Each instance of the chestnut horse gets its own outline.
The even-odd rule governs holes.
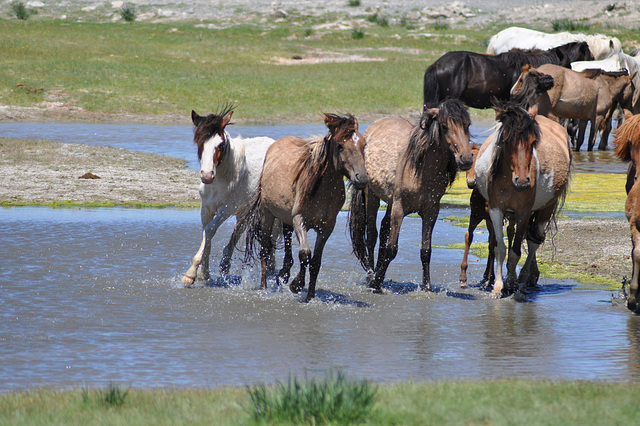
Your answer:
[[[503,222],[505,217],[515,228],[507,262],[507,291],[515,291],[516,281],[532,286],[536,284],[539,274],[537,266],[536,251],[545,238],[548,224],[553,218],[567,191],[572,158],[567,131],[559,124],[534,112],[529,114],[524,108],[511,103],[496,108],[496,119],[501,123],[482,145],[475,164],[476,186],[488,203],[490,217],[494,228],[496,268],[493,297],[502,297],[504,286],[502,267],[507,252],[503,237]],[[526,233],[528,255],[519,276],[516,280],[516,267],[521,255],[521,246]]]
[[[640,115],[634,115],[632,116],[626,116],[623,124],[617,129],[613,143],[615,147],[614,154],[624,162],[630,162],[630,166],[628,178],[627,193],[628,193],[625,205],[625,213],[630,225],[630,230],[632,246],[632,275],[629,292],[627,299],[627,308],[636,312],[638,307],[637,303],[640,274],[640,185],[637,178],[637,172],[640,159]]]
[[[359,132],[357,120],[351,115],[341,116],[333,114],[324,114],[324,121],[330,132],[323,138],[309,140],[291,136],[279,139],[268,149],[258,187],[249,210],[243,213],[241,221],[247,223],[246,255],[249,259],[255,255],[257,243],[261,245],[259,253],[262,269],[261,288],[266,288],[267,265],[272,255],[272,229],[275,219],[282,220],[285,239],[285,250],[291,247],[291,234],[294,229],[299,245],[300,271],[289,286],[295,294],[305,287],[306,268],[309,267],[310,277],[306,301],[315,297],[315,288],[324,247],[334,228],[337,216],[345,201],[345,188],[343,176],[347,177],[355,188],[364,188],[369,182],[363,155],[365,140]],[[280,275],[284,282],[288,281],[293,259],[285,257],[284,265]],[[307,237],[308,229],[313,229],[318,233],[312,257]]]
[[[473,242],[473,235],[475,230],[480,223],[485,220],[488,233],[488,242],[489,244],[487,262],[481,283],[485,283],[492,284],[495,278],[494,267],[494,253],[495,241],[493,237],[493,228],[489,214],[488,207],[488,203],[475,186],[475,169],[473,166],[466,172],[467,184],[472,191],[470,198],[470,212],[468,229],[465,235],[465,247],[461,266],[460,283],[461,287],[466,287],[467,283],[468,255],[470,247]],[[476,161],[479,150],[478,144],[473,143],[471,146],[472,152]]]
[[[265,137],[246,139],[230,137],[226,130],[233,114],[233,105],[226,105],[220,112],[203,116],[198,115],[194,110],[191,114],[194,130],[194,141],[198,149],[198,156],[201,166],[200,177],[201,181],[199,191],[201,200],[202,241],[198,251],[193,258],[191,266],[182,279],[184,285],[189,286],[195,281],[199,266],[204,280],[209,279],[209,259],[212,240],[221,224],[231,216],[236,214],[240,208],[249,202],[256,188],[267,149],[275,140]],[[229,241],[223,252],[220,266],[223,276],[228,273],[233,250],[243,230],[236,226]]]
[[[424,108],[419,124],[415,125],[401,117],[389,117],[378,120],[369,126],[366,132],[365,163],[371,181],[368,189],[353,188],[349,224],[355,255],[368,273],[369,286],[379,293],[388,267],[397,254],[400,229],[404,216],[416,212],[422,219],[422,246],[420,252],[423,271],[422,290],[432,290],[430,276],[431,239],[433,228],[439,212],[440,200],[455,178],[458,169],[468,170],[474,161],[469,142],[470,116],[461,101],[449,99],[443,102],[436,108]],[[376,220],[381,198],[388,204],[380,229],[380,244],[377,264],[374,271],[374,250],[377,237]]]

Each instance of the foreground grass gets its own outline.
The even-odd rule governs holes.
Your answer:
[[[467,382],[403,383],[377,387],[375,407],[369,418],[361,424],[392,425],[452,424],[532,425],[543,424],[564,425],[587,424],[591,425],[636,424],[640,421],[639,385],[631,384],[576,381],[572,382],[513,380],[492,380]],[[165,425],[184,424],[301,424],[287,421],[265,422],[253,420],[250,409],[249,393],[247,389],[186,390],[164,389],[151,390],[129,389],[125,401],[119,406],[94,403],[95,399],[83,398],[83,390],[58,391],[44,389],[0,395],[0,424],[24,425],[37,424],[124,424],[128,425],[147,424]]]

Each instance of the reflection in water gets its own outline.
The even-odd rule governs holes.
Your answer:
[[[0,271],[0,391],[43,385],[62,386],[102,385],[112,381],[140,387],[241,385],[286,378],[290,373],[321,376],[326,368],[341,367],[350,375],[385,382],[455,378],[519,377],[638,380],[640,325],[623,305],[612,306],[610,293],[599,291],[576,291],[574,282],[542,280],[544,291],[530,295],[523,303],[512,299],[493,300],[475,284],[482,274],[484,262],[470,262],[470,289],[459,289],[458,279],[461,251],[433,248],[432,273],[436,293],[405,290],[393,295],[396,289],[416,288],[422,276],[419,259],[420,219],[406,217],[401,231],[398,256],[389,269],[386,295],[373,295],[364,286],[364,274],[351,254],[343,213],[327,246],[318,284],[318,300],[301,304],[301,297],[273,285],[266,291],[259,290],[259,268],[242,268],[239,252],[233,260],[231,284],[184,289],[179,281],[201,236],[198,211],[168,210],[0,208],[0,257],[4,263]],[[439,220],[434,231],[434,244],[445,245],[462,241],[465,230]],[[224,224],[213,244],[214,256],[221,251],[234,223]],[[464,210],[442,212],[441,216],[464,214]]]

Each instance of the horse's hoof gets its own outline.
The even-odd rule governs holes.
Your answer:
[[[491,296],[492,299],[501,299],[503,296],[502,291],[496,292],[497,291],[492,291]]]
[[[289,286],[290,290],[295,294],[299,293],[304,287],[305,286],[300,284],[293,281]]]
[[[384,293],[381,287],[381,286],[370,285],[369,287],[368,287],[371,292],[375,294],[382,294]]]
[[[637,307],[637,302],[635,298],[628,298],[627,301],[627,308],[632,311],[635,312]]]
[[[461,288],[466,288],[467,286],[467,281],[465,280],[460,280],[460,283],[459,284]]]
[[[194,285],[193,284],[195,280],[194,278],[189,277],[185,275],[182,279],[182,281],[183,285],[188,287],[192,285]]]

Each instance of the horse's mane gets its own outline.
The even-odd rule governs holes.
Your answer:
[[[547,63],[564,66],[568,66],[572,61],[577,60],[577,57],[571,57],[568,53],[579,49],[581,45],[588,50],[588,46],[586,42],[572,42],[547,50],[531,49],[533,50],[513,49],[495,56],[503,61],[508,67],[515,67],[519,68],[527,64],[537,67]]]
[[[613,145],[615,146],[614,155],[624,162],[628,162],[632,160],[631,153],[632,149],[640,149],[640,115],[634,115],[625,120],[621,126],[616,130]]]
[[[205,143],[213,136],[217,134],[223,139],[223,144],[221,146],[222,154],[223,156],[228,146],[224,133],[224,118],[235,109],[235,105],[231,104],[225,104],[218,113],[213,113],[206,116],[199,116],[197,122],[194,122],[194,142],[198,148],[198,158],[201,159]]]
[[[499,172],[504,158],[504,149],[507,145],[516,144],[521,140],[533,134],[536,137],[533,144],[534,148],[540,138],[540,129],[538,124],[534,118],[530,116],[526,110],[517,104],[512,102],[508,102],[503,105],[496,108],[496,120],[501,123],[496,136],[495,144],[497,149],[494,149],[493,158],[491,164],[490,175],[493,179]]]
[[[327,170],[330,164],[336,169],[339,167],[339,152],[335,147],[335,142],[344,140],[352,137],[353,133],[357,131],[357,121],[353,115],[340,116],[336,114],[325,114],[326,122],[330,129],[327,135],[323,137],[312,139],[301,140],[301,146],[306,148],[294,166],[296,170],[294,181],[293,183],[301,197],[303,203],[311,199],[315,194],[318,189],[324,174]]]
[[[628,70],[625,69],[617,71],[606,71],[602,69],[598,68],[593,69],[589,68],[582,71],[581,70],[581,74],[586,78],[590,79],[594,79],[601,75],[610,77],[617,78],[624,76],[628,76],[629,74]]]
[[[517,94],[511,94],[511,100],[525,108],[529,106],[529,102],[534,98],[553,88],[554,84],[554,79],[549,75],[540,72],[528,65],[523,66],[523,73],[528,73],[521,81],[522,86]]]
[[[417,179],[421,179],[425,171],[423,165],[431,147],[438,147],[447,153],[447,167],[449,186],[453,183],[458,169],[454,156],[445,140],[446,129],[456,126],[461,127],[468,131],[471,121],[470,117],[463,103],[456,99],[447,99],[438,105],[438,112],[434,113],[431,109],[425,108],[418,124],[413,129],[410,135],[409,143],[402,160],[405,168],[409,167]]]

